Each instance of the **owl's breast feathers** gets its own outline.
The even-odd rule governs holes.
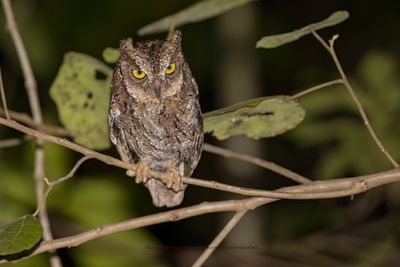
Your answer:
[[[130,151],[134,154],[141,160],[148,160],[155,169],[163,170],[169,163],[178,166],[183,162],[185,165],[185,174],[187,175],[192,173],[200,157],[203,142],[202,123],[202,116],[199,106],[198,99],[194,99],[186,95],[182,95],[178,98],[172,97],[164,99],[160,102],[156,101],[151,101],[143,102],[132,99],[129,95],[121,91],[113,92],[112,98],[118,98],[117,101],[111,101],[110,113],[110,117],[114,117],[114,122],[109,124],[115,130],[120,131],[126,140]]]
[[[143,150],[150,146],[152,147],[149,155],[142,154],[145,156],[150,156],[154,159],[158,158],[161,162],[167,159],[179,162],[189,160],[193,155],[195,149],[195,140],[197,135],[202,132],[201,113],[196,108],[196,101],[190,100],[186,103],[178,103],[176,99],[165,99],[161,104],[149,102],[137,105],[133,115],[137,118],[132,122],[136,125],[133,128],[137,134],[143,133],[146,138],[142,140]]]

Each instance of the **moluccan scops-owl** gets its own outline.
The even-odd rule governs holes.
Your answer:
[[[154,205],[158,207],[179,205],[183,201],[185,187],[181,181],[181,176],[190,176],[197,165],[200,158],[203,145],[203,129],[202,116],[199,101],[198,87],[182,52],[181,45],[181,31],[175,31],[169,40],[151,40],[140,42],[134,42],[129,39],[121,41],[120,50],[120,57],[115,67],[111,84],[111,99],[109,115],[110,139],[116,147],[123,161],[138,164],[135,173],[128,171],[127,175],[136,175],[136,182],[142,183],[149,189]],[[164,183],[148,174],[149,170],[165,173],[168,182]]]

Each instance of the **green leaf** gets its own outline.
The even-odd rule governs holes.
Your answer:
[[[70,52],[64,55],[64,61],[60,68],[56,78],[50,89],[50,94],[57,106],[60,120],[70,133],[74,141],[89,148],[98,150],[110,148],[108,126],[108,113],[110,90],[109,88],[112,75],[112,69],[96,59],[87,55],[73,52]]]
[[[226,139],[232,136],[243,134],[250,138],[256,139],[276,136],[294,128],[305,118],[305,111],[296,100],[292,100],[287,96],[274,96],[254,99],[225,108],[204,114],[204,132],[211,133],[217,138],[221,140]]]
[[[178,27],[186,24],[200,21],[208,19],[217,16],[226,12],[232,9],[248,3],[255,0],[203,0],[196,3],[172,15],[163,18],[139,29],[138,34],[142,36],[143,35],[158,33],[162,32],[167,31],[172,27]]]
[[[344,21],[349,17],[349,13],[346,11],[337,11],[331,15],[326,19],[320,22],[308,25],[300,29],[298,29],[288,33],[266,36],[259,40],[256,45],[256,48],[273,48],[278,47],[291,42],[295,41],[304,36],[311,33],[311,28],[317,30],[328,27],[333,26],[340,23]]]
[[[0,228],[0,256],[3,256],[17,253],[28,250],[34,247],[40,240],[42,236],[42,227],[36,217],[30,215],[26,215],[11,223],[4,226]]]

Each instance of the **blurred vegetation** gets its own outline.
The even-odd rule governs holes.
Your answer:
[[[262,220],[257,240],[246,239],[246,233],[241,233],[246,245],[256,247],[250,250],[220,249],[209,261],[207,266],[255,265],[286,266],[398,266],[399,234],[400,185],[393,184],[350,199],[311,201],[281,201],[254,211]],[[240,47],[240,51],[253,49],[261,36],[289,31],[322,19],[337,10],[348,10],[352,17],[344,23],[322,33],[327,38],[339,32],[340,38],[336,43],[337,53],[379,136],[396,159],[400,158],[399,127],[397,119],[400,115],[399,58],[400,39],[394,28],[400,21],[398,14],[400,4],[392,1],[367,2],[349,1],[255,1],[250,3],[257,26],[249,37],[249,46]],[[38,82],[45,121],[50,124],[59,124],[56,108],[49,95],[49,89],[66,52],[77,51],[100,59],[104,47],[117,47],[120,40],[129,36],[141,40],[135,33],[143,26],[185,8],[196,1],[119,1],[37,1],[15,0],[13,4],[21,33],[26,44]],[[351,175],[360,175],[388,169],[390,165],[373,143],[345,89],[337,86],[303,97],[300,101],[308,113],[304,122],[292,132],[272,139],[257,141],[265,157],[313,179],[325,179]],[[188,266],[202,251],[192,247],[207,246],[225,222],[223,215],[213,214],[178,222],[159,225],[113,235],[92,241],[77,248],[59,250],[66,266]],[[157,212],[144,188],[128,181],[122,170],[91,160],[84,164],[73,179],[55,188],[48,200],[50,218],[55,236],[62,237],[104,224]],[[264,90],[253,97],[290,94],[337,77],[336,71],[328,55],[313,38],[307,37],[284,47],[271,50],[256,50],[257,82]],[[214,28],[223,17],[183,26],[183,50],[199,85],[203,112],[223,107],[218,85],[224,69],[219,68],[220,59],[226,54],[221,48],[224,40]],[[35,210],[35,197],[32,176],[34,143],[29,139],[19,146],[0,150],[0,226]],[[9,106],[13,110],[30,113],[15,49],[7,32],[3,26],[0,35],[0,60]],[[52,144],[45,144],[46,162],[46,173],[49,179],[56,179],[66,174],[80,156]],[[230,184],[271,189],[290,183],[282,178],[259,169],[251,180],[224,180]],[[194,176],[216,180],[222,177],[229,179],[229,171],[222,168],[218,157],[204,153]],[[189,187],[183,205],[229,198],[233,196],[200,188]],[[4,266],[48,266],[47,256],[41,255],[28,260]],[[13,131],[0,126],[0,138],[4,139],[20,135]],[[231,32],[240,36],[239,26],[232,23]],[[225,94],[240,95],[239,91],[225,90]],[[0,25],[5,25],[4,14],[0,11]],[[207,136],[207,141],[222,145],[212,137]],[[113,148],[104,152],[117,157]],[[166,38],[164,33],[147,38]],[[247,68],[244,59],[240,64]]]

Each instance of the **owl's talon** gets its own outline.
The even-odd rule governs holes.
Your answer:
[[[136,176],[136,172],[132,170],[127,170],[126,173],[127,176],[134,177]]]
[[[137,165],[136,173],[135,177],[135,181],[137,184],[141,183],[146,184],[146,183],[148,179],[149,166],[148,163],[144,162],[139,162]]]
[[[172,189],[177,192],[183,190],[182,177],[178,171],[174,168],[171,168],[168,170],[167,177],[168,180],[166,184],[167,188]]]

